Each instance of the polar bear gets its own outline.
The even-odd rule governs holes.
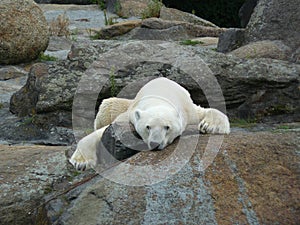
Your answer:
[[[198,125],[199,132],[208,133],[228,134],[230,131],[230,126],[228,118],[223,112],[210,108],[203,108],[194,104],[187,90],[175,82],[162,77],[150,81],[142,87],[133,100],[118,98],[113,98],[105,99],[100,106],[94,124],[95,131],[85,137],[78,142],[77,148],[69,161],[74,165],[77,170],[83,170],[90,167],[95,168],[97,164],[97,157],[96,153],[97,147],[105,130],[112,122],[125,121],[131,122],[137,132],[150,149],[156,148],[163,149],[174,141],[175,138],[181,135],[188,125],[194,124]]]

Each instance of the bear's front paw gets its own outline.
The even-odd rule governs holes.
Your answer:
[[[69,160],[70,163],[74,166],[76,170],[83,171],[89,168],[91,168],[95,167],[96,163],[96,160],[92,159],[88,159],[85,157],[84,157],[82,153],[77,149]]]
[[[208,109],[205,116],[201,122],[200,122],[198,127],[200,132],[202,133],[206,133],[225,134],[229,134],[230,132],[230,126],[229,121],[227,116],[221,112],[215,109]]]

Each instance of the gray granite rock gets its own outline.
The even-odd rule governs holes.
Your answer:
[[[1,224],[31,224],[34,219],[36,219],[35,214],[38,207],[42,204],[42,200],[45,194],[68,185],[56,186],[58,181],[67,183],[66,177],[69,177],[69,172],[66,166],[65,151],[67,147],[34,146],[16,146],[0,145],[1,158],[0,167],[0,186],[1,190],[0,194],[1,202],[0,218]]]
[[[226,53],[236,49],[242,46],[244,38],[244,29],[236,28],[231,28],[229,29],[220,35],[218,43],[217,50],[219,52]]]
[[[235,29],[227,31],[224,35],[220,37],[218,49],[221,52],[229,52],[241,46],[260,41],[281,41],[289,50],[284,60],[295,62],[299,62],[295,56],[300,45],[300,29],[299,31],[300,15],[298,12],[299,2],[291,0],[260,0],[255,7],[245,31],[241,32]],[[276,48],[272,55],[276,56],[277,52]],[[282,55],[280,53],[277,59],[282,59]],[[254,2],[253,0],[248,2]]]
[[[39,77],[34,75],[37,71],[33,69],[29,78],[25,93],[20,92],[12,97],[11,106],[11,111],[18,114],[29,114],[33,108],[38,113],[48,113],[62,110],[70,112],[73,107],[73,120],[82,123],[83,127],[92,127],[94,117],[98,102],[114,94],[132,99],[142,85],[154,77],[164,76],[174,80],[189,90],[196,104],[200,104],[207,107],[209,102],[211,107],[216,106],[221,102],[219,97],[209,95],[217,90],[219,84],[226,102],[226,106],[232,116],[240,115],[245,118],[249,115],[242,115],[245,110],[240,111],[239,107],[244,104],[248,105],[247,111],[259,119],[269,115],[288,114],[297,117],[299,108],[297,101],[299,94],[297,87],[299,83],[299,65],[271,59],[240,59],[197,46],[193,47],[168,42],[154,41],[132,41],[124,43],[116,41],[100,41],[96,42],[74,45],[69,55],[69,60],[64,62],[56,62],[47,66],[46,72]],[[31,79],[35,79],[33,87],[29,85]],[[37,101],[33,99],[34,93],[38,95]],[[194,80],[200,81],[200,87]],[[21,102],[27,102],[23,108]],[[76,94],[74,99],[75,90]]]
[[[160,11],[160,15],[159,18],[165,20],[177,21],[181,21],[195,24],[205,26],[213,27],[217,28],[218,26],[210,22],[190,13],[185,12],[172,8],[162,7]]]

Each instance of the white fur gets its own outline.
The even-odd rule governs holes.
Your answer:
[[[147,143],[150,149],[157,147],[161,149],[172,143],[174,139],[182,134],[188,124],[198,124],[199,130],[204,133],[214,133],[229,134],[230,128],[228,118],[225,114],[215,109],[206,109],[194,104],[187,90],[176,83],[166,78],[157,78],[147,83],[137,94],[134,100],[111,98],[104,100],[100,107],[95,120],[95,131],[79,141],[77,148],[69,161],[79,170],[89,167],[95,167],[97,163],[97,157],[96,155],[97,145],[100,141],[103,133],[110,123],[117,121],[130,121],[145,143]]]

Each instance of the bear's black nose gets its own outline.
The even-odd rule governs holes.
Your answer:
[[[150,141],[148,147],[152,150],[156,148],[161,144],[156,142],[151,141],[151,143]]]

